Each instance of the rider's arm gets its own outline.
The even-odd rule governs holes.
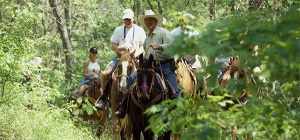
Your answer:
[[[123,51],[120,49],[123,49],[118,47],[120,46],[116,43],[113,43],[112,41],[112,50],[113,50],[119,55],[121,55],[121,51]]]

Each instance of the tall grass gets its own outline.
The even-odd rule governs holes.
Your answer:
[[[69,112],[66,108],[58,107],[47,103],[47,101],[51,100],[51,94],[55,93],[56,91],[47,87],[39,88],[32,86],[30,91],[24,87],[18,85],[18,83],[13,83],[15,84],[7,85],[6,89],[11,89],[6,91],[5,95],[0,101],[0,139],[5,139],[39,140],[43,139],[44,140],[88,140],[101,139],[106,140],[112,138],[111,126],[108,122],[105,129],[100,136],[97,136],[95,132],[91,129],[91,125],[79,118],[72,118]]]

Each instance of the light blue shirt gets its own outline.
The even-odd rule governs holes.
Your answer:
[[[171,55],[167,55],[162,53],[162,50],[156,50],[156,51],[158,55],[158,59],[156,54],[155,54],[153,49],[149,45],[152,43],[157,43],[157,44],[165,49],[168,47],[169,47],[173,40],[173,37],[171,33],[167,29],[160,27],[157,26],[153,31],[153,33],[152,34],[148,34],[144,43],[144,49],[146,54],[145,57],[148,58],[149,58],[150,54],[153,54],[155,60],[165,61],[166,60],[175,58]]]

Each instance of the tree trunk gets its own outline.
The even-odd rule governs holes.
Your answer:
[[[67,82],[71,83],[72,81],[71,75],[73,72],[72,67],[71,67],[74,62],[74,59],[69,55],[72,53],[72,49],[71,44],[69,40],[69,38],[66,25],[64,19],[60,16],[57,4],[57,0],[49,0],[49,3],[52,9],[54,15],[56,19],[56,21],[58,28],[58,32],[60,33],[60,37],[61,37],[63,47],[65,55],[66,63],[66,70],[65,74],[66,82]]]
[[[1,6],[2,8],[1,2],[0,5],[0,22],[2,22],[2,11]]]
[[[249,3],[249,11],[251,11],[261,9],[266,8],[267,4],[268,4],[268,0],[250,0]]]
[[[154,8],[153,10],[153,5],[152,5],[150,0],[147,0],[147,1],[149,5],[151,10],[155,12]]]
[[[134,17],[137,17],[142,14],[141,4],[141,0],[136,0],[136,14],[138,14]],[[137,24],[140,25],[140,23]]]
[[[163,15],[163,12],[160,0],[156,2],[158,2],[158,4],[159,14]]]
[[[216,4],[215,0],[212,0],[209,6],[209,16],[211,20],[215,20],[216,19],[216,15],[214,14],[216,14],[215,9],[216,11],[215,4]]]

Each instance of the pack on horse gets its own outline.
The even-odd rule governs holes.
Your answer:
[[[140,54],[139,61],[139,65],[137,69],[137,76],[136,80],[130,88],[129,91],[128,109],[128,114],[131,118],[132,124],[133,139],[136,140],[140,139],[141,131],[145,140],[153,140],[154,133],[150,130],[146,130],[146,128],[149,124],[148,120],[151,116],[144,115],[144,111],[154,104],[157,104],[169,98],[168,94],[166,89],[167,89],[161,77],[158,73],[155,72],[153,66],[154,60],[153,55],[150,55],[149,60],[145,59]],[[170,139],[170,132],[166,132],[166,133],[162,135],[159,139],[163,139],[165,140]]]
[[[117,67],[112,75],[112,83],[110,96],[110,100],[112,112],[114,114],[118,107],[118,106],[122,99],[123,93],[126,89],[126,88],[128,77],[132,72],[136,71],[136,61],[134,57],[134,55],[135,51],[131,53],[125,52],[120,56],[119,61]],[[113,123],[114,139],[118,140],[121,139],[126,139],[126,134],[128,139],[131,139],[132,135],[131,128],[131,123],[130,118],[126,116],[125,118],[121,119],[114,115],[112,116],[113,120]]]
[[[98,134],[103,130],[105,122],[107,118],[108,111],[108,107],[107,105],[103,111],[97,110],[96,112],[94,109],[92,114],[89,114],[85,111],[82,112],[84,113],[77,115],[82,118],[84,118],[83,119],[93,123],[93,122],[98,121],[99,125],[99,129],[97,130],[100,130]],[[94,104],[99,97],[101,96],[100,87],[100,82],[98,78],[93,78],[92,81],[90,81],[88,89],[84,92],[84,96],[87,97],[90,104],[94,105]],[[72,93],[68,98],[68,102],[77,104],[79,110],[80,108],[81,110],[83,104],[85,103],[83,99],[83,101],[81,104],[77,103],[77,100],[72,97]],[[76,92],[76,90],[72,91],[75,92]],[[99,75],[98,72],[97,74]],[[71,114],[73,115],[72,112]]]
[[[196,87],[197,83],[196,77],[193,70],[191,66],[188,65],[186,61],[181,58],[182,59],[178,59],[176,62],[177,69],[175,71],[176,75],[176,79],[179,87],[185,89],[182,89],[181,94],[189,94],[189,97],[194,97],[197,91]]]

